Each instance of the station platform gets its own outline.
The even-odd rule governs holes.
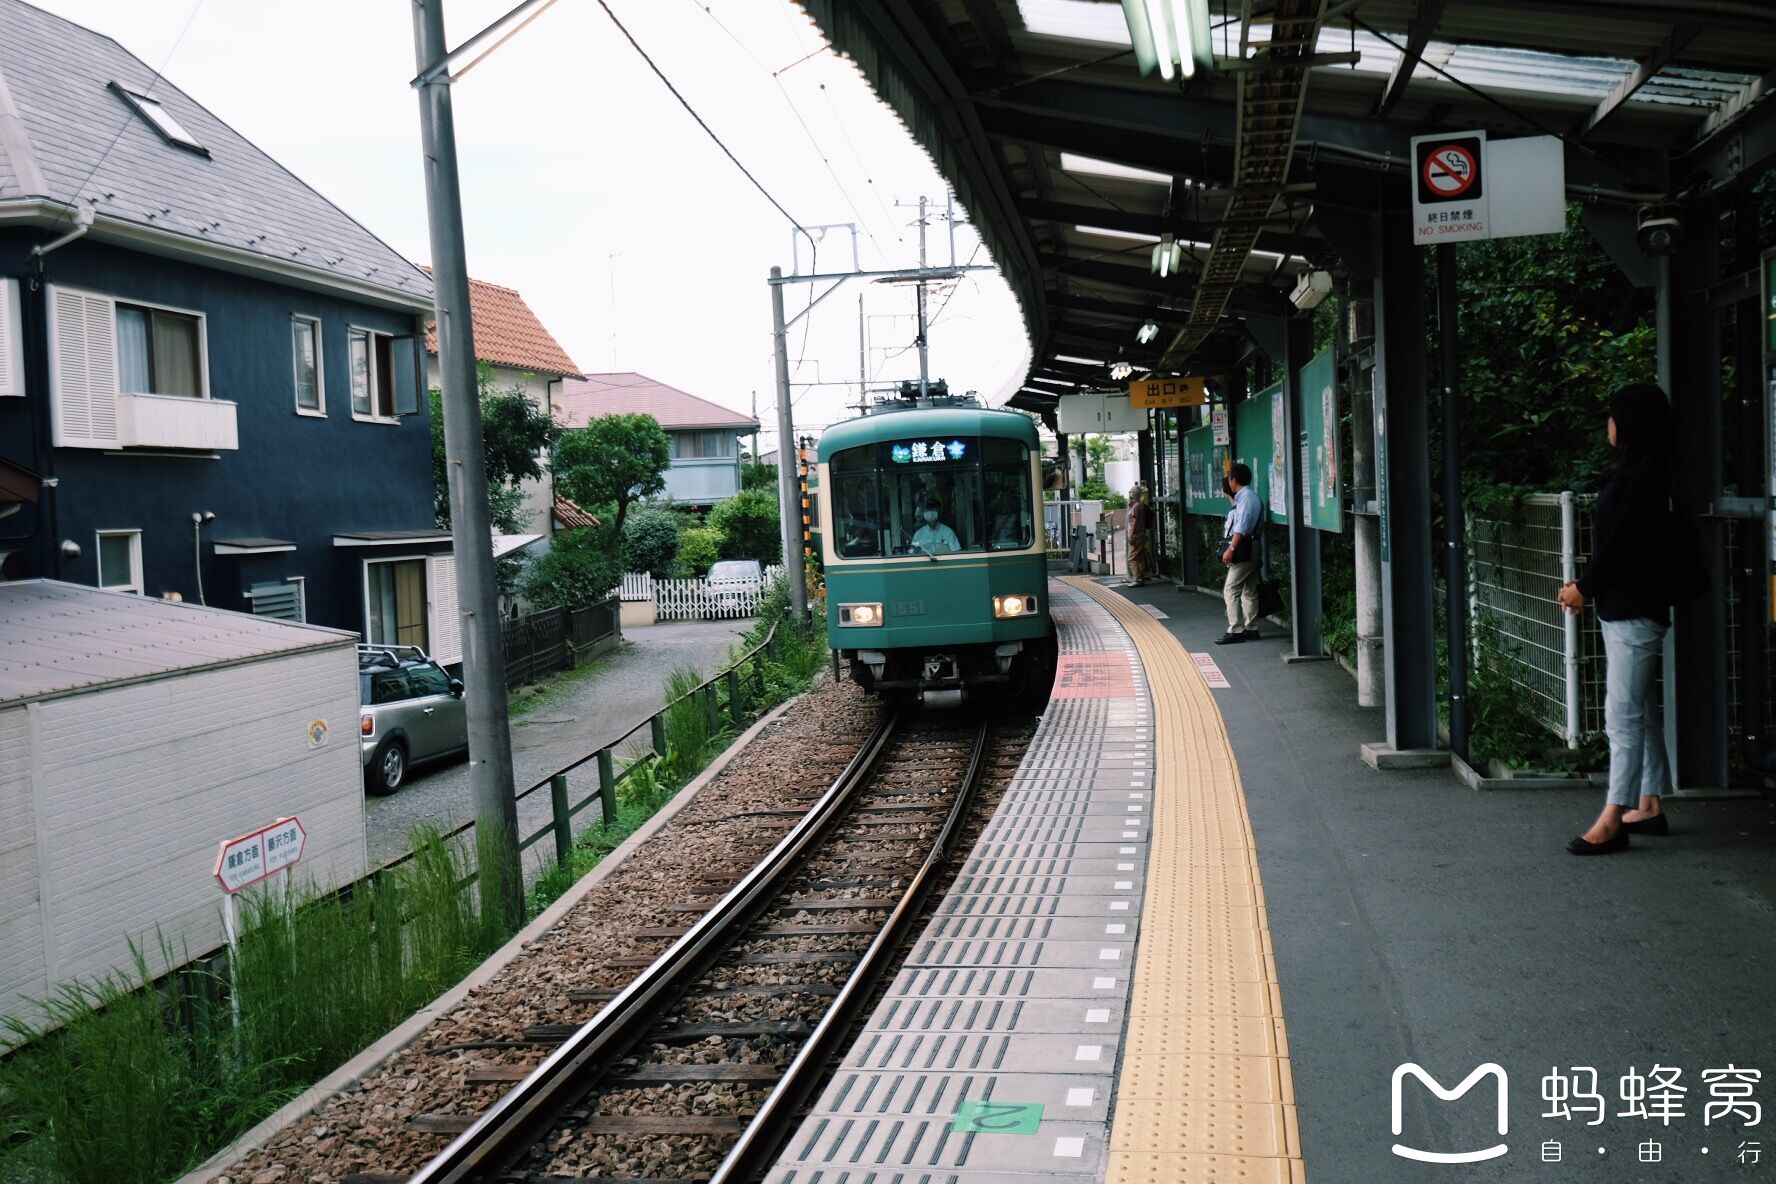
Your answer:
[[[1076,578],[1050,583],[1062,650],[1054,699],[1005,798],[914,953],[768,1179],[774,1184],[1147,1184],[1556,1180],[1622,1182],[1739,1179],[1776,1169],[1776,1141],[1744,1106],[1722,1111],[1722,1081],[1749,1081],[1752,1101],[1775,1102],[1776,810],[1767,799],[1672,803],[1673,837],[1640,839],[1622,856],[1575,860],[1561,849],[1598,809],[1595,791],[1470,791],[1449,770],[1373,771],[1358,758],[1359,744],[1379,737],[1380,713],[1355,708],[1351,679],[1333,663],[1283,664],[1286,638],[1213,647],[1223,627],[1217,600],[1164,586],[1124,588]],[[1658,1068],[1680,1071],[1677,1116],[1636,1117],[1627,1082]],[[1405,1156],[1398,1150],[1493,1157],[1452,1167]],[[1483,1065],[1497,1068],[1463,1094],[1459,1087]]]

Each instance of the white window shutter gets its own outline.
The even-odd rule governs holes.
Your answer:
[[[461,632],[455,556],[441,555],[429,559],[430,593],[430,616],[428,627],[432,658],[440,664],[448,665],[462,660]]]
[[[115,304],[109,297],[53,286],[49,292],[51,341],[51,387],[54,415],[54,444],[61,447],[119,447],[119,407]]]
[[[19,281],[11,278],[0,278],[0,397],[16,397],[25,395],[23,368]]]

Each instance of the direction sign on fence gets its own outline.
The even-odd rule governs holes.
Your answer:
[[[225,890],[232,895],[298,862],[305,846],[306,831],[297,817],[288,817],[247,835],[223,842],[220,847],[214,874]]]

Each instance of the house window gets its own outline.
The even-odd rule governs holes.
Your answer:
[[[710,459],[732,457],[734,453],[735,436],[730,432],[715,430],[676,432],[672,437],[674,459]]]
[[[349,335],[351,373],[352,411],[355,417],[374,419],[392,419],[396,416],[392,348],[392,338],[388,335],[361,329],[351,329]]]
[[[98,584],[103,589],[142,594],[144,585],[142,573],[141,534],[139,530],[102,531],[97,533]]]
[[[301,414],[325,415],[320,353],[320,322],[308,317],[297,317],[292,321],[294,378],[297,410]]]
[[[427,569],[424,557],[389,561],[372,561],[367,564],[366,582],[368,606],[366,639],[371,645],[413,645],[429,652],[427,620]]]
[[[123,393],[204,398],[201,317],[121,302],[116,305],[117,343],[120,388]]]

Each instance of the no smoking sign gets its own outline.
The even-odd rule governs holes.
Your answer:
[[[1416,137],[1412,142],[1414,167],[1413,186],[1413,232],[1415,241],[1422,244],[1489,238],[1489,207],[1484,185],[1487,151],[1485,133],[1472,132]]]
[[[1478,137],[1428,139],[1416,144],[1418,187],[1418,202],[1428,204],[1474,200],[1483,196],[1482,173],[1483,141]]]

